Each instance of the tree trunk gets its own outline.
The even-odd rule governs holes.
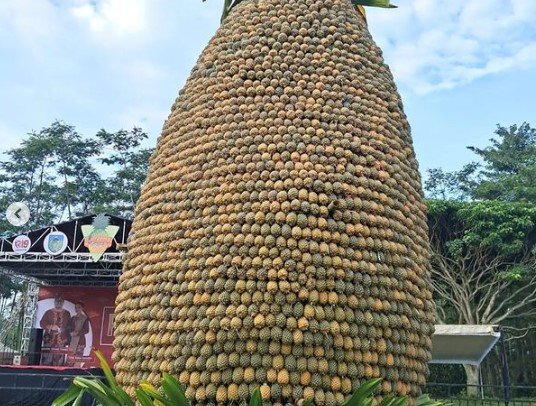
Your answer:
[[[43,185],[44,175],[46,163],[46,159],[45,157],[45,161],[41,164],[39,180],[39,185],[37,197],[36,207],[34,220],[35,224],[39,225],[40,218],[41,202],[41,194]]]
[[[479,397],[479,388],[480,380],[479,382],[480,375],[478,366],[466,364],[464,368],[466,374],[467,394],[470,397]]]

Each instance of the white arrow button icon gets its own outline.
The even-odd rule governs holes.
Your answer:
[[[6,211],[6,218],[12,225],[17,226],[21,226],[25,224],[29,221],[30,216],[30,212],[28,206],[23,202],[16,202],[9,205]]]

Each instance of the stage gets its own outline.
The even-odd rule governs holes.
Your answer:
[[[50,406],[51,402],[68,388],[73,378],[82,375],[102,377],[102,370],[95,368],[84,369],[80,368],[41,366],[28,366],[0,365],[0,406]],[[82,403],[83,406],[92,406],[93,402],[88,396]]]
[[[0,273],[24,284],[25,288],[13,298],[7,317],[0,327],[0,406],[47,406],[70,385],[73,377],[80,375],[103,376],[93,350],[99,350],[113,368],[111,357],[113,350],[113,324],[118,280],[126,244],[131,226],[131,220],[111,215],[100,214],[81,217],[35,230],[30,230],[5,238],[0,238]],[[87,399],[82,405],[88,406],[93,403]]]

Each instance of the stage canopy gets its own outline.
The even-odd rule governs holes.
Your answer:
[[[126,244],[131,225],[131,220],[108,214],[100,215],[100,221],[96,221],[96,214],[82,217],[36,230],[32,230],[9,237],[0,239],[0,272],[33,278],[50,285],[117,286],[123,255],[122,249]]]
[[[432,359],[429,363],[446,364],[466,364],[479,365],[500,338],[501,334],[498,326],[494,325],[436,325],[434,335],[432,341]]]

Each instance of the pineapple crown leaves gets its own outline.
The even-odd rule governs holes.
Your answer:
[[[110,218],[107,216],[103,214],[98,214],[94,219],[92,223],[93,227],[98,230],[105,230],[107,226],[108,226],[110,222]]]
[[[365,11],[364,6],[372,7],[389,8],[397,8],[397,6],[390,3],[390,0],[350,0],[357,10],[365,17]],[[229,14],[231,9],[245,0],[224,0],[224,4],[221,19],[221,24]],[[204,2],[207,0],[201,0]]]
[[[230,12],[232,8],[243,1],[244,0],[224,0],[224,4],[220,22],[223,23],[223,22]],[[204,2],[207,0],[201,0]]]
[[[397,8],[396,5],[390,3],[390,0],[351,0],[351,2],[354,6],[357,11],[362,14],[366,20],[366,14],[364,6],[372,7],[387,8]]]

